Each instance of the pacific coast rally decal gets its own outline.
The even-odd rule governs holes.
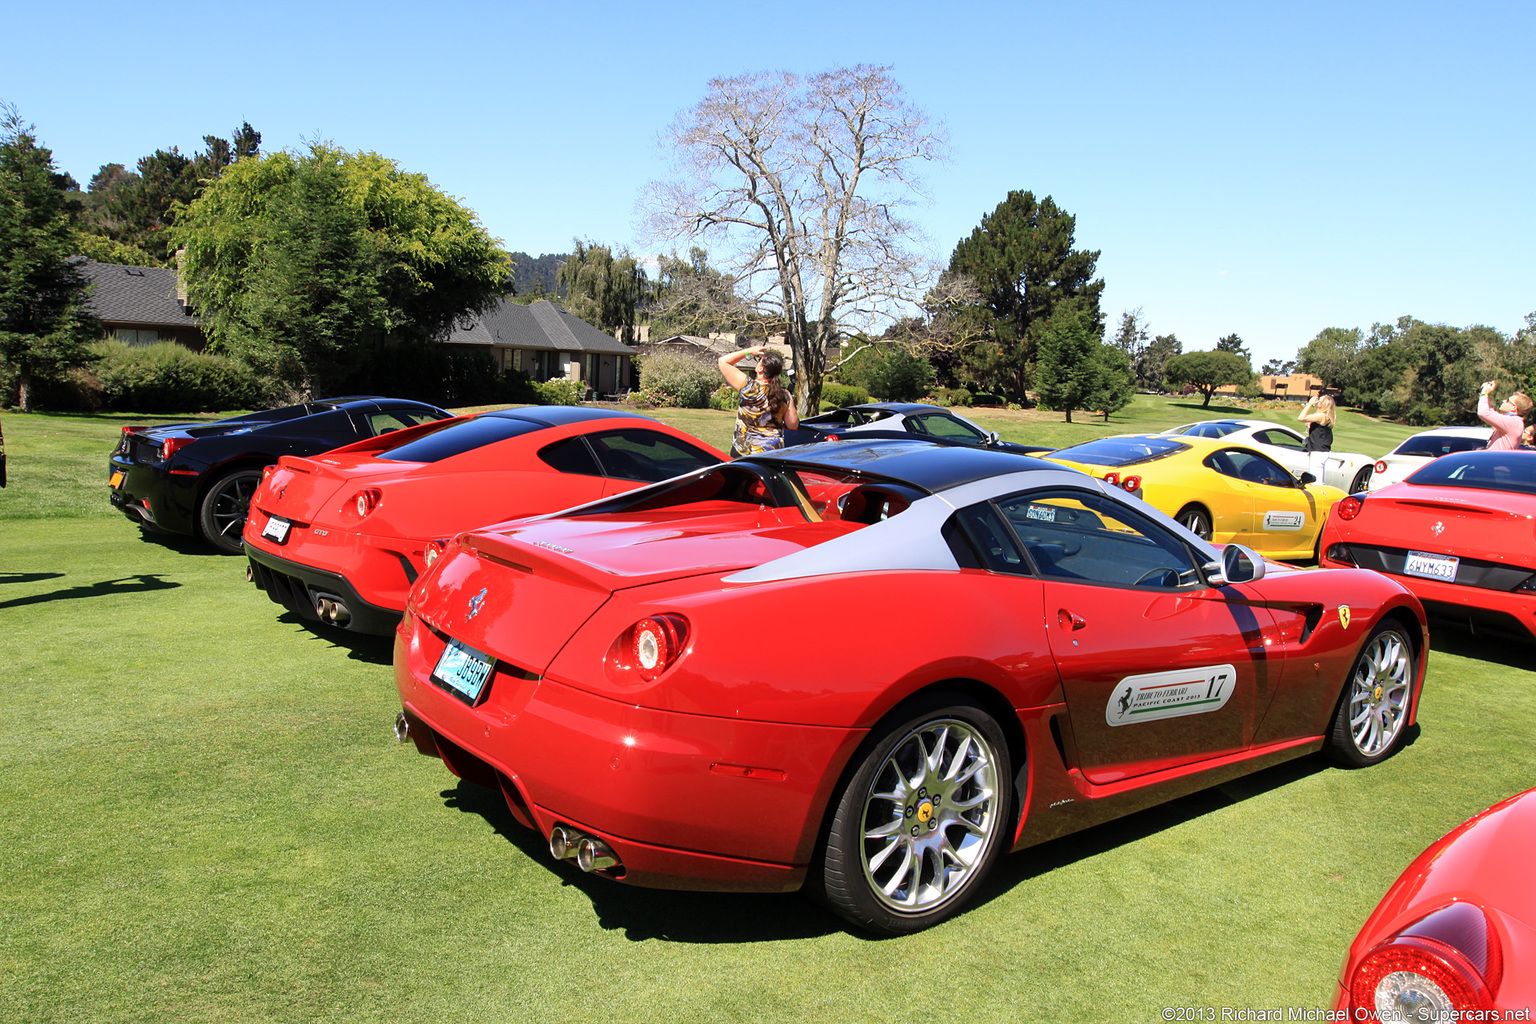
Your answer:
[[[1298,531],[1302,529],[1305,523],[1305,513],[1293,511],[1265,511],[1263,522],[1263,529],[1274,531]]]
[[[1229,664],[1128,676],[1115,685],[1106,708],[1106,723],[1113,727],[1217,711],[1225,705],[1234,689],[1235,669]]]

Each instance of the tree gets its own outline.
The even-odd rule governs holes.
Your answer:
[[[693,245],[686,260],[675,253],[659,256],[657,280],[647,309],[653,340],[677,334],[704,336],[714,333],[742,332],[753,320],[752,311],[738,294],[736,281],[733,276],[709,264],[707,250]]]
[[[574,251],[561,266],[558,275],[558,287],[565,294],[567,311],[630,344],[634,342],[637,311],[650,293],[648,275],[625,249],[616,258],[608,246],[574,240]]]
[[[185,268],[189,295],[215,350],[228,351],[279,375],[301,391],[313,393],[348,373],[385,340],[424,342],[438,339],[463,315],[489,308],[501,295],[510,272],[509,260],[466,208],[434,187],[424,176],[403,171],[392,161],[373,153],[351,153],[317,142],[305,153],[283,152],[233,163],[188,207],[174,236],[186,249]]]
[[[672,238],[718,238],[726,247],[725,268],[743,288],[757,328],[768,334],[782,330],[792,354],[796,405],[802,416],[817,411],[829,345],[878,319],[893,320],[901,305],[920,294],[921,260],[905,246],[913,228],[898,214],[917,191],[916,165],[943,155],[943,138],[884,68],[860,65],[803,77],[783,71],[713,79],[705,99],[676,118],[661,140],[680,162],[678,179],[651,185],[646,200],[653,233]]]
[[[1252,373],[1248,359],[1231,351],[1198,351],[1170,357],[1164,366],[1164,376],[1167,381],[1194,387],[1204,395],[1203,408],[1208,407],[1215,389],[1229,384],[1242,385],[1251,382]]]
[[[904,402],[916,401],[925,395],[933,382],[934,374],[930,363],[911,346],[897,342],[883,342],[862,347],[858,356],[841,364],[838,379],[843,383],[863,388],[870,395],[880,400]]]
[[[1271,358],[1264,363],[1260,372],[1264,375],[1273,376],[1286,376],[1291,374],[1296,367],[1296,360],[1282,360]]]
[[[32,412],[32,387],[35,380],[87,362],[86,343],[100,331],[83,306],[86,284],[73,259],[73,234],[66,205],[66,194],[74,182],[55,170],[50,150],[37,145],[34,127],[23,123],[18,109],[10,105],[0,105],[0,357],[17,371],[21,411]]]
[[[1299,351],[1296,362],[1297,370],[1322,378],[1325,386],[1343,391],[1354,386],[1358,375],[1362,338],[1361,329],[1329,327],[1322,330]]]
[[[1043,407],[1066,411],[1066,422],[1072,422],[1072,409],[1081,407],[1096,382],[1091,371],[1096,349],[1103,346],[1090,332],[1083,315],[1074,309],[1057,312],[1040,336],[1034,386]]]
[[[1116,346],[1100,344],[1093,351],[1083,373],[1083,397],[1081,403],[1083,408],[1100,411],[1107,424],[1111,413],[1118,411],[1130,403],[1136,392],[1131,363],[1125,353]]]
[[[1232,353],[1241,357],[1251,365],[1251,354],[1244,344],[1242,340],[1235,332],[1219,339],[1214,351]]]
[[[1134,310],[1124,311],[1114,339],[1114,346],[1126,355],[1129,364],[1133,369],[1140,365],[1142,356],[1150,336],[1150,332],[1140,307]],[[1141,384],[1139,376],[1136,383]]]
[[[1105,282],[1093,279],[1099,252],[1074,249],[1075,217],[1060,209],[1049,195],[1038,203],[1031,192],[1013,191],[968,237],[957,244],[950,261],[950,271],[971,277],[979,290],[983,307],[990,315],[990,344],[974,346],[968,357],[969,370],[984,387],[1022,400],[1031,382],[1031,366],[1048,323],[1059,313],[1072,310],[1082,314],[1084,328],[1097,339],[1103,336],[1103,318],[1098,305]]]
[[[1165,366],[1168,360],[1182,353],[1182,345],[1174,333],[1157,336],[1146,346],[1134,368],[1137,379],[1141,386],[1149,390],[1162,390],[1166,388]]]

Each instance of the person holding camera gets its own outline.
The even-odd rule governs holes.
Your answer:
[[[1318,482],[1324,480],[1324,471],[1333,440],[1333,430],[1337,416],[1335,400],[1331,393],[1325,391],[1311,397],[1297,418],[1309,426],[1303,449],[1308,455],[1309,471]]]
[[[1526,419],[1530,415],[1533,405],[1532,399],[1523,392],[1515,392],[1501,404],[1496,412],[1492,410],[1489,396],[1496,389],[1497,381],[1488,381],[1483,383],[1480,390],[1477,408],[1478,417],[1492,428],[1493,433],[1487,445],[1487,450],[1513,450],[1520,447]]]

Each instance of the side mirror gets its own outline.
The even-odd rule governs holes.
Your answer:
[[[1265,564],[1262,558],[1249,548],[1236,544],[1228,544],[1223,549],[1221,559],[1221,581],[1216,585],[1227,585],[1256,582],[1265,576]]]
[[[1304,487],[1317,481],[1317,477],[1309,471],[1302,473],[1299,478],[1300,484]]]
[[[989,445],[996,445],[1000,443],[1000,435],[995,431],[988,431],[986,437],[986,443]]]

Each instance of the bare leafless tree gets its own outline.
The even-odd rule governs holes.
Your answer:
[[[944,132],[908,101],[887,68],[860,65],[804,77],[785,72],[766,72],[713,80],[703,101],[680,114],[660,140],[679,162],[674,180],[651,184],[643,202],[653,234],[661,238],[712,238],[766,330],[782,329],[794,358],[796,405],[803,415],[816,411],[826,367],[826,346],[847,334],[893,318],[919,295],[931,268],[913,247],[914,228],[898,214],[921,194],[917,165],[945,156]]]

